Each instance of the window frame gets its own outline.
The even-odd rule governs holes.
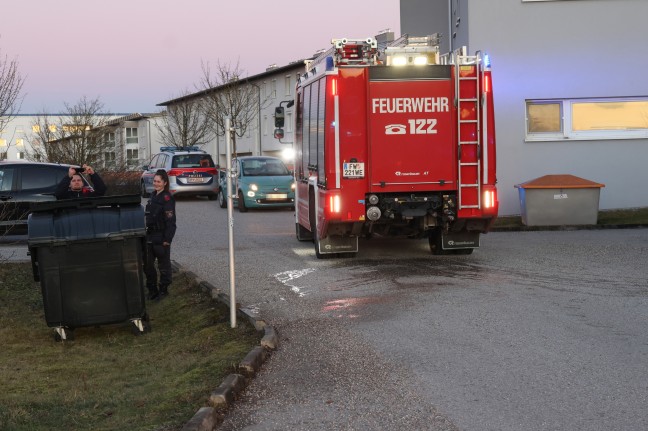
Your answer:
[[[559,141],[571,140],[575,141],[592,140],[611,140],[644,139],[648,139],[648,126],[644,129],[626,129],[618,130],[610,129],[579,131],[573,129],[573,105],[585,103],[604,103],[637,102],[648,102],[648,96],[643,96],[639,97],[590,98],[554,99],[525,99],[525,142],[536,142]],[[561,132],[529,132],[529,105],[553,104],[557,103],[560,107],[560,117]]]
[[[128,144],[139,144],[138,128],[136,127],[126,127],[125,130],[125,136],[126,138],[125,143]]]

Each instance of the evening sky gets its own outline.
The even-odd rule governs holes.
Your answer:
[[[264,72],[269,65],[281,66],[309,57],[319,50],[329,48],[331,38],[365,38],[390,28],[398,37],[400,33],[399,0],[329,0],[322,2],[307,0],[244,0],[234,1],[212,0],[11,0],[1,6],[0,49],[2,55],[17,60],[21,74],[26,78],[21,114],[63,112],[64,102],[72,105],[84,96],[90,99],[100,98],[109,113],[153,113],[161,110],[156,104],[172,99],[186,90],[197,91],[195,86],[201,79],[203,62],[214,68],[217,62],[236,64],[249,76]]]

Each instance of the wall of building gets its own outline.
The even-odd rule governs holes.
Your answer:
[[[237,154],[242,155],[263,155],[283,157],[284,151],[292,148],[293,138],[292,121],[293,109],[286,107],[288,101],[294,99],[296,81],[298,74],[303,72],[304,68],[303,62],[299,62],[279,68],[274,71],[270,69],[263,73],[249,78],[250,82],[256,86],[260,100],[260,114],[249,126],[244,136],[236,138]],[[226,159],[226,144],[224,136],[220,136],[211,141],[205,149],[213,155],[218,155],[219,164],[225,167]],[[274,109],[281,104],[285,109],[285,117],[284,138],[280,141],[274,137]]]
[[[605,184],[601,192],[600,209],[640,207],[648,205],[648,189],[640,186],[648,182],[648,170],[644,167],[648,157],[648,139],[580,140],[561,140],[541,142],[526,142],[526,100],[648,96],[648,81],[645,76],[648,64],[644,46],[648,36],[645,18],[648,14],[648,2],[643,0],[568,0],[525,2],[521,0],[451,0],[456,5],[460,20],[459,35],[467,37],[470,52],[483,50],[491,54],[498,148],[498,182],[501,214],[520,214],[518,192],[514,185],[548,174],[570,174]],[[407,16],[402,16],[402,32],[408,32]],[[444,4],[448,0],[436,0]]]
[[[406,33],[412,36],[426,36],[436,32],[441,34],[440,50],[444,53],[449,51],[449,42],[451,37],[450,30],[449,0],[400,0],[400,21],[401,33]]]
[[[131,165],[139,167],[149,160],[151,155],[160,151],[160,133],[155,125],[156,121],[161,121],[160,117],[156,115],[141,116],[134,120],[124,121],[115,133],[117,135],[115,139],[116,146],[123,145],[123,151],[116,147],[115,153],[125,158],[127,149],[137,149],[138,155],[138,163]],[[20,114],[13,118],[0,133],[0,139],[6,140],[6,147],[0,144],[0,154],[6,153],[6,160],[16,160],[24,158],[24,154],[31,151],[31,144],[37,137],[33,131],[32,126],[37,123],[38,115],[34,114]],[[138,130],[138,143],[126,144],[125,128],[134,128]],[[125,114],[107,114],[110,120],[125,116]],[[59,120],[57,114],[52,114],[50,122],[57,124]]]
[[[36,120],[36,116],[26,115],[18,115],[10,122],[6,126],[3,130],[0,130],[0,154],[8,160],[17,160],[23,157],[24,153],[30,149],[30,145],[31,139],[28,138],[32,135],[32,126]]]

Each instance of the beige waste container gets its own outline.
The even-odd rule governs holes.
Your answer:
[[[528,226],[576,225],[592,225],[597,224],[600,190],[605,185],[571,175],[565,174],[563,175],[547,175],[514,186],[519,190],[522,223]]]

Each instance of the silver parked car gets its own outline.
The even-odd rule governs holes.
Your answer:
[[[162,147],[160,153],[153,156],[148,164],[143,167],[144,170],[141,177],[141,191],[142,197],[148,197],[153,191],[153,178],[157,170],[163,169],[168,173],[170,191],[174,196],[181,195],[206,196],[211,200],[215,200],[219,189],[217,168],[210,154],[195,147]]]

